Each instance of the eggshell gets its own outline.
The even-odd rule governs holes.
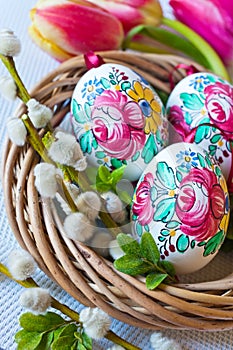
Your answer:
[[[166,111],[169,120],[175,129],[182,137],[180,140],[188,142],[194,142],[209,152],[217,160],[228,183],[228,190],[233,193],[233,175],[232,152],[233,128],[233,88],[230,84],[214,74],[200,72],[188,76],[179,82],[171,93],[167,102]]]
[[[139,180],[134,193],[133,204],[131,209],[133,234],[140,237],[144,231],[148,231],[153,235],[160,252],[161,258],[174,264],[177,274],[191,273],[200,269],[210,262],[218,251],[225,237],[229,220],[229,197],[226,182],[216,161],[197,145],[182,142],[168,146],[157,155],[144,171]]]
[[[92,68],[83,75],[77,84],[73,93],[71,104],[72,124],[74,133],[85,155],[89,164],[96,167],[102,164],[111,169],[117,168],[124,164],[127,165],[124,176],[131,181],[137,180],[146,166],[153,158],[168,142],[168,123],[164,116],[164,107],[158,95],[145,79],[131,69],[122,65],[106,63],[96,68]]]

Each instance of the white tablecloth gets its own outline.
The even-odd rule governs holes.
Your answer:
[[[34,45],[28,35],[27,30],[30,22],[29,15],[29,11],[36,2],[33,0],[22,1],[18,0],[0,0],[0,28],[12,28],[22,42],[22,52],[16,59],[16,64],[21,76],[29,90],[42,78],[50,71],[54,69],[58,64],[55,60],[51,58]],[[23,288],[8,279],[3,279],[0,283],[0,348],[7,350],[12,350],[17,348],[14,342],[14,335],[19,329],[18,318],[23,311],[18,301]],[[233,349],[233,331],[216,332],[178,331],[167,330],[163,332],[166,336],[179,342],[184,350],[222,350]],[[6,262],[7,257],[12,249],[18,247],[18,245],[10,228],[6,217],[3,196],[1,190],[0,195],[0,259],[2,263]],[[151,349],[148,341],[152,332],[134,328],[113,319],[112,326],[112,330],[129,341],[145,350]],[[40,285],[50,289],[52,295],[75,310],[80,310],[82,306],[59,287],[47,278],[39,269],[35,278]],[[13,112],[19,102],[10,103],[4,100],[0,96],[0,147],[3,147],[5,136],[5,121]],[[110,344],[106,341],[102,341],[94,346],[95,350],[107,349]],[[4,66],[0,63],[0,76],[7,75]],[[169,2],[166,0],[162,0],[164,7]]]

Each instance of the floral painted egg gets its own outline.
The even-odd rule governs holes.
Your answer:
[[[92,166],[106,165],[110,169],[115,169],[125,164],[126,168],[124,176],[132,181],[137,180],[146,166],[153,158],[168,142],[168,123],[164,116],[164,108],[162,102],[157,94],[144,78],[129,68],[118,64],[103,64],[100,66],[89,70],[79,81],[73,93],[71,104],[72,124],[73,130],[82,150],[87,157],[88,163]]]
[[[200,269],[210,262],[218,251],[225,237],[229,220],[229,197],[226,182],[216,161],[205,151],[195,144],[181,142],[169,146],[156,155],[144,171],[139,180],[135,190],[131,211],[132,219],[133,233],[140,237],[144,231],[148,231],[153,235],[160,252],[161,258],[169,261],[174,264],[177,274],[191,273]]]
[[[208,151],[210,155],[214,157],[218,162],[227,181],[229,191],[233,193],[233,171],[232,152],[233,130],[233,86],[215,75],[208,73],[201,73],[199,72],[186,77],[178,83],[170,95],[167,104],[166,109],[169,120],[176,130],[181,136],[181,141],[194,142]]]

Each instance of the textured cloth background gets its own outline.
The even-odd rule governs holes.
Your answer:
[[[16,59],[16,64],[22,78],[29,90],[42,78],[50,71],[54,69],[58,64],[56,61],[43,52],[32,43],[27,33],[27,29],[30,22],[29,15],[29,11],[37,1],[31,0],[24,1],[16,0],[0,0],[0,28],[12,28],[21,40],[22,44],[22,52]],[[23,288],[9,280],[1,278],[0,287],[0,348],[7,350],[13,350],[17,348],[14,342],[14,335],[19,329],[18,319],[20,315],[24,310],[19,306],[18,300]],[[162,333],[170,338],[178,341],[182,346],[182,350],[226,350],[233,349],[233,331],[217,332],[177,331],[166,330]],[[18,245],[9,226],[5,213],[3,196],[1,190],[0,195],[0,261],[5,264],[9,252]],[[117,321],[113,319],[112,330],[122,337],[132,342],[143,350],[150,350],[149,338],[152,332],[144,330],[137,329]],[[75,310],[79,310],[83,307],[59,287],[48,279],[39,269],[35,278],[39,285],[49,289],[52,295]],[[0,148],[3,148],[5,136],[5,123],[7,118],[12,115],[18,102],[12,103],[4,101],[0,96]],[[217,256],[215,264],[208,269],[208,273],[213,277],[221,276],[223,269],[225,273],[232,271],[232,254]],[[111,344],[106,341],[102,341],[95,344],[94,349],[99,350],[106,349]],[[166,0],[162,0],[166,13],[172,14]],[[0,62],[0,76],[8,74]],[[198,274],[201,279],[207,274],[203,272]]]

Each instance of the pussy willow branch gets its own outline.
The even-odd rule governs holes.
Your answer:
[[[22,115],[22,120],[24,124],[28,131],[28,141],[31,145],[38,153],[43,160],[48,163],[56,165],[48,155],[46,148],[41,139],[36,128],[33,125],[28,115]],[[25,104],[31,99],[30,95],[22,81],[17,71],[14,61],[13,57],[0,55],[0,58],[8,70],[15,82],[17,86],[18,90],[18,96]],[[70,181],[74,181],[78,184],[82,191],[88,191],[92,190],[86,178],[85,172],[79,173],[73,168],[64,166],[61,168],[66,169],[66,175],[70,176]],[[99,214],[100,218],[109,230],[114,238],[118,235],[117,234],[123,232],[120,228],[106,211],[103,203],[102,210]],[[73,212],[77,212],[77,208],[72,198],[69,194],[64,183],[63,182],[62,186],[66,199],[70,207]]]
[[[78,323],[81,323],[79,319],[79,314],[71,309],[67,306],[59,302],[58,300],[51,296],[51,307],[62,312],[63,314],[67,316],[74,321]],[[39,287],[39,285],[31,278],[29,278],[25,280],[18,280],[14,279],[7,268],[4,264],[0,263],[0,273],[4,274],[6,276],[20,285],[26,288],[32,288]],[[105,334],[105,338],[123,347],[128,350],[141,350],[141,348],[129,343],[111,331],[108,331],[106,335]]]

